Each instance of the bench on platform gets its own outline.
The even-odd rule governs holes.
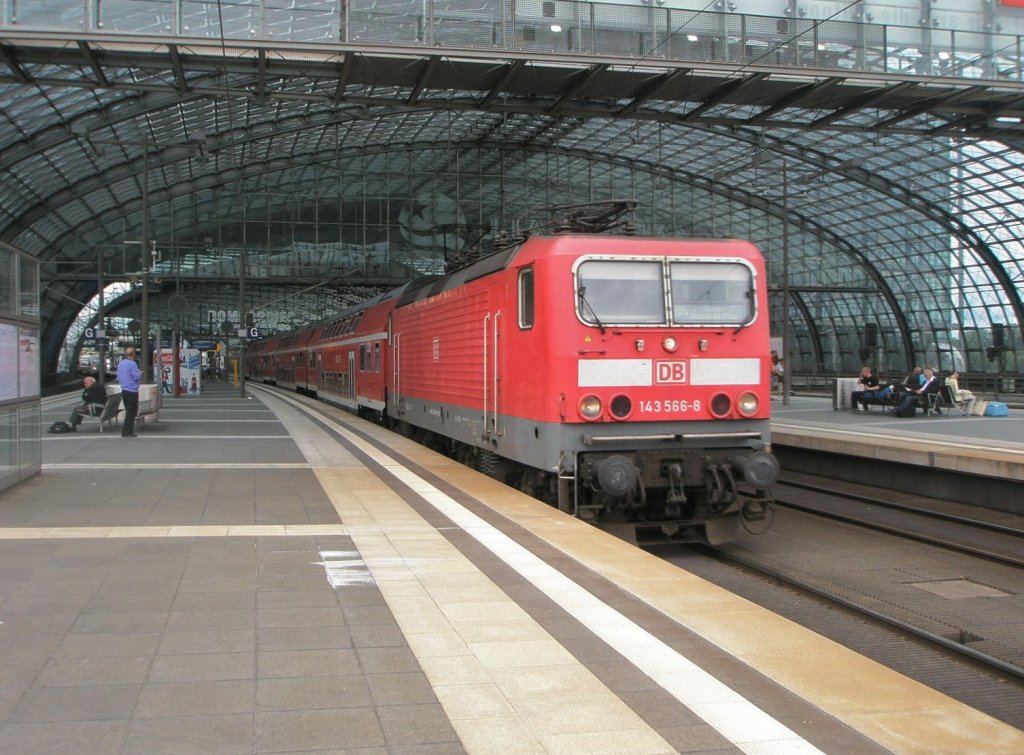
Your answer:
[[[139,388],[139,397],[138,412],[135,422],[136,433],[143,430],[147,422],[159,422],[159,411],[162,406],[162,399],[159,385],[153,384],[142,384]],[[122,404],[117,412],[117,421],[123,423],[125,412]],[[115,386],[115,388],[120,396],[120,386]]]
[[[896,399],[900,394],[893,392],[882,398],[875,396],[862,398],[860,404],[870,407],[874,406],[891,407],[895,407],[897,403]]]
[[[102,407],[102,411],[81,416],[83,424],[91,420],[96,420],[99,425],[100,432],[103,432],[105,425],[109,426],[116,422],[121,402],[121,398],[120,393],[110,393],[107,397],[106,403]],[[90,407],[101,407],[97,404]]]
[[[943,403],[936,378],[935,389],[918,396],[918,405],[923,411],[926,417],[932,413],[942,414],[941,407]],[[894,391],[884,398],[874,397],[866,397],[862,399],[862,403],[868,406],[880,406],[884,408],[895,408],[907,393]]]

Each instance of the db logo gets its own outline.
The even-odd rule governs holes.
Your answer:
[[[686,361],[657,361],[654,363],[655,373],[655,384],[678,384],[687,382]]]

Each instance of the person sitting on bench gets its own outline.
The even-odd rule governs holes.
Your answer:
[[[905,389],[909,391],[916,390],[922,386],[925,380],[921,366],[915,366],[911,373],[907,375],[902,384]]]
[[[868,405],[863,399],[876,397],[879,386],[879,379],[873,375],[870,367],[864,366],[861,371],[856,388],[851,394],[851,410],[857,412],[859,404],[863,403],[863,407],[864,411],[868,411]]]
[[[84,416],[97,416],[103,411],[106,400],[106,394],[104,386],[100,385],[95,378],[88,376],[83,379],[84,389],[82,393],[82,403],[76,406],[72,412],[69,422],[72,432],[77,431],[77,426],[81,423]]]
[[[951,397],[959,408],[961,414],[970,415],[973,411],[974,406],[976,402],[976,398],[972,392],[959,387],[959,375],[958,371],[954,371],[945,379],[945,384],[949,389]]]
[[[925,367],[923,371],[924,381],[920,387],[916,389],[910,389],[902,398],[896,408],[894,413],[899,417],[912,416],[913,407],[928,399],[926,394],[937,390],[938,386],[936,378],[933,371],[930,367]]]

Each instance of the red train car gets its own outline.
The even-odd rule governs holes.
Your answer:
[[[272,365],[275,353],[278,351],[280,338],[274,336],[254,343],[248,346],[246,352],[246,374],[249,379],[253,379],[272,384],[276,382]]]
[[[440,278],[410,283],[294,336],[314,354],[319,396],[384,420],[399,430],[569,512],[643,541],[670,539],[721,541],[731,539],[743,522],[767,523],[778,465],[769,450],[770,376],[765,270],[761,254],[749,243],[731,240],[678,240],[587,234],[570,234],[528,239]],[[289,337],[283,337],[278,352],[288,354]]]
[[[387,328],[390,314],[403,287],[375,297],[314,326],[306,343],[310,364],[315,364],[315,379],[305,386],[307,393],[378,420],[383,420],[385,407],[387,343]]]

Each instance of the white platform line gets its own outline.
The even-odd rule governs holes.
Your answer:
[[[132,463],[64,463],[58,462],[44,466],[47,471],[78,471],[92,469],[114,470],[119,469],[219,469],[227,470],[240,469],[311,469],[314,465],[306,462],[284,463],[254,463],[250,462],[238,463],[227,462],[217,463],[174,463],[154,462]]]
[[[631,662],[737,746],[746,752],[807,753],[819,751],[804,739],[643,629],[440,491],[403,467],[391,466],[390,471],[411,487],[442,513],[466,531]]]
[[[785,754],[821,752],[816,747],[619,612],[571,580],[435,487],[403,466],[397,461],[344,428],[338,429],[347,439],[381,464],[424,499],[587,627],[744,752]]]
[[[290,435],[185,435],[169,433],[147,434],[143,431],[133,440],[141,440],[146,439],[158,441],[190,439],[188,440],[203,440],[218,441],[230,439],[237,440],[278,439],[292,439]],[[90,440],[115,439],[121,440],[120,433],[115,431],[102,433],[84,433],[84,432],[61,434],[54,437],[44,437],[43,439],[49,441]]]
[[[338,588],[355,585],[371,585],[376,583],[366,563],[357,551],[319,551],[322,561],[317,564],[324,567],[329,584],[334,588]]]
[[[184,423],[221,424],[243,424],[266,423],[273,423],[280,424],[279,420],[275,418],[265,419],[214,419],[212,418],[192,419],[180,417],[174,413],[161,410],[161,421],[165,420],[169,417],[175,423]]]

